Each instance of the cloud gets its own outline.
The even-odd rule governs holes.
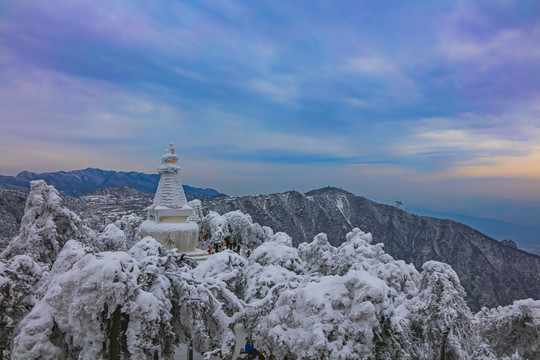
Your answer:
[[[345,60],[343,67],[345,71],[350,73],[371,76],[384,75],[393,73],[397,72],[396,66],[390,62],[382,57],[378,56],[363,56],[359,57],[355,57]]]
[[[369,103],[366,101],[360,99],[354,98],[345,98],[344,101],[348,104],[355,107],[364,108],[369,106]]]
[[[438,42],[433,57],[439,59],[439,63],[450,65],[455,75],[455,91],[465,104],[478,110],[494,113],[508,111],[515,103],[534,98],[540,95],[540,90],[537,85],[540,78],[540,25],[538,21],[538,7],[532,3],[525,3],[495,2],[463,2],[445,17],[441,19],[437,31]]]
[[[255,79],[250,82],[249,89],[265,96],[274,102],[287,105],[294,105],[294,101],[298,99],[300,91],[300,83],[294,76],[285,76],[277,76],[271,80],[261,79]]]
[[[519,105],[517,110],[497,117],[467,113],[450,118],[439,118],[423,119],[417,122],[411,130],[411,135],[396,144],[394,151],[402,155],[404,161],[413,164],[422,164],[423,170],[419,178],[425,180],[432,179],[484,177],[540,178],[540,168],[537,164],[540,139],[540,128],[536,120],[540,114],[534,107],[526,104]]]

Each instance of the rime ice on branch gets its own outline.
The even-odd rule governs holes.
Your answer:
[[[42,180],[30,181],[31,190],[26,202],[25,213],[22,219],[19,235],[12,240],[0,256],[6,259],[10,259],[16,255],[27,255],[40,262],[49,264],[53,263],[67,241],[71,239],[76,239],[86,244],[96,235],[93,231],[85,226],[79,216],[61,205],[62,200],[57,190]]]

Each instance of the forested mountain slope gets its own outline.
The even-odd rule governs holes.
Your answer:
[[[434,260],[449,263],[459,276],[466,291],[468,304],[475,311],[484,306],[508,305],[517,299],[529,298],[540,299],[540,257],[503,244],[463,224],[453,221],[415,215],[392,206],[380,204],[337,188],[324,188],[303,194],[294,191],[268,195],[236,197],[206,203],[205,211],[214,210],[222,214],[237,209],[252,216],[254,221],[291,235],[295,246],[302,242],[309,241],[317,234],[323,232],[327,233],[329,242],[336,247],[342,242],[345,234],[353,228],[358,227],[373,234],[374,239],[385,244],[385,251],[394,257],[412,263],[419,269],[425,261]]]

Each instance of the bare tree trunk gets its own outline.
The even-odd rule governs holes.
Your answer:
[[[188,346],[188,360],[193,360],[193,349],[192,342],[190,342],[190,344]]]
[[[109,360],[121,360],[121,326],[120,322],[121,318],[120,307],[117,307],[112,315],[111,324],[109,334]]]
[[[441,345],[441,349],[440,360],[446,360],[447,345],[447,341],[450,331],[450,329],[447,329],[443,334],[442,344]]]

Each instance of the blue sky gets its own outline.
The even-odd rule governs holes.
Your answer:
[[[528,207],[540,208],[540,3],[536,1],[255,1],[214,1],[192,2],[160,1],[15,1],[0,1],[0,174],[13,175],[25,169],[37,172],[93,168],[154,173],[169,142],[175,142],[183,170],[184,182],[193,186],[212,187],[229,194],[271,193],[294,189],[305,191],[328,185],[339,186],[360,195],[421,205],[437,210],[483,215],[481,210],[472,211],[471,199],[491,198],[527,201]]]

